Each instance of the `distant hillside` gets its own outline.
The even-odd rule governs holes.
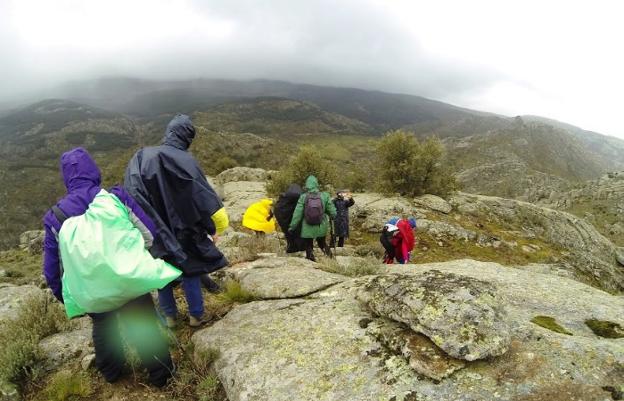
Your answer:
[[[587,148],[581,140],[564,130],[545,124],[525,121],[519,117],[513,120],[509,120],[500,128],[496,128],[479,135],[446,139],[448,158],[458,172],[465,191],[516,198],[534,201],[554,191],[566,186],[568,182],[580,182],[597,177],[612,168],[613,164]]]
[[[120,180],[128,159],[138,147],[159,143],[169,120],[177,111],[193,115],[199,134],[192,149],[208,175],[237,164],[278,170],[301,145],[313,144],[342,172],[340,185],[356,188],[371,186],[375,178],[373,174],[375,140],[387,130],[401,128],[423,137],[435,135],[443,139],[447,147],[447,160],[463,185],[464,191],[515,198],[536,202],[590,179],[595,179],[609,171],[624,169],[624,141],[538,117],[513,118],[465,109],[421,97],[348,88],[327,87],[266,80],[246,81],[211,80],[167,81],[163,82],[124,78],[112,78],[101,80],[78,82],[58,88],[49,94],[71,100],[53,99],[41,101],[19,109],[6,105],[0,119],[0,213],[0,246],[17,241],[15,234],[38,226],[41,214],[63,192],[58,175],[58,157],[64,151],[76,146],[85,146],[102,166],[106,185]]]
[[[94,155],[102,167],[106,168],[120,154],[130,148],[135,148],[141,139],[141,131],[134,121],[122,115],[71,101],[54,99],[39,102],[25,108],[9,113],[0,119],[0,247],[15,243],[20,232],[40,226],[41,217],[47,208],[54,203],[63,192],[63,187],[59,172],[59,156],[63,152],[77,146],[84,146]]]
[[[534,116],[523,116],[524,121],[534,121],[539,122],[563,129],[577,138],[590,150],[603,158],[613,165],[613,170],[624,170],[624,140],[590,131],[568,124],[558,121],[542,117]]]
[[[125,113],[141,115],[155,115],[180,111],[189,113],[216,104],[236,99],[262,97],[278,97],[314,103],[326,111],[346,116],[372,126],[377,133],[408,125],[418,132],[427,132],[448,122],[474,115],[488,115],[486,113],[465,109],[417,96],[379,92],[350,88],[342,88],[297,84],[280,81],[258,80],[250,81],[212,80],[207,79],[184,81],[153,81],[123,78],[111,78],[95,81],[77,82],[58,89],[56,93],[64,97]]]
[[[624,171],[606,174],[598,179],[575,185],[565,191],[554,192],[547,198],[542,199],[539,203],[545,206],[569,212],[587,220],[592,224],[605,236],[617,245],[624,246]]]
[[[341,115],[325,111],[315,104],[282,98],[270,98],[264,97],[234,101],[210,107],[205,111],[198,111],[195,115],[195,123],[213,132],[237,132],[270,135],[333,134],[369,134],[373,132],[373,128],[362,122]]]
[[[22,157],[30,159],[45,158],[56,156],[60,151],[79,145],[84,146],[91,151],[108,151],[133,145],[139,141],[140,133],[134,121],[120,114],[66,100],[51,99],[39,102],[4,116],[0,120],[0,154],[11,159]]]

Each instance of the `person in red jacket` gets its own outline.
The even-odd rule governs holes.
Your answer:
[[[384,258],[384,263],[389,264],[394,263],[395,258],[399,264],[405,264],[409,262],[411,254],[415,245],[415,238],[413,230],[416,226],[415,218],[405,219],[392,218],[384,227],[380,240],[386,251]]]

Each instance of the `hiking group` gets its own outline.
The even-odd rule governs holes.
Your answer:
[[[169,329],[178,325],[178,313],[173,287],[181,284],[188,307],[190,326],[197,327],[204,323],[204,305],[202,287],[211,292],[219,292],[219,286],[207,275],[226,266],[228,262],[216,245],[219,237],[229,226],[229,219],[221,199],[210,185],[197,162],[188,150],[197,132],[188,116],[178,114],[169,122],[161,145],[141,149],[134,154],[126,168],[123,186],[102,189],[100,169],[85,149],[77,148],[64,153],[59,160],[66,193],[44,216],[44,276],[53,294],[64,306],[69,318],[87,315],[91,318],[96,367],[108,382],[115,382],[122,374],[125,363],[124,342],[136,350],[151,384],[158,387],[164,386],[175,371],[162,321]],[[311,175],[306,179],[305,190],[293,183],[274,204],[268,198],[252,204],[244,214],[242,224],[260,236],[274,231],[276,222],[284,233],[288,253],[304,251],[307,259],[315,261],[314,242],[328,256],[332,255],[330,246],[343,246],[349,235],[349,208],[355,204],[348,190],[339,191],[334,199],[321,190],[317,178]],[[410,241],[404,220],[385,225],[382,243],[386,249],[386,262],[394,258],[405,264],[413,247],[413,233]],[[164,316],[162,320],[154,305],[151,291],[158,291],[158,305]],[[330,245],[325,240],[331,230]]]

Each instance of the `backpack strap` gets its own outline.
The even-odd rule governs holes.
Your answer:
[[[68,217],[67,216],[58,206],[55,205],[51,207],[51,209],[53,213],[61,225],[63,224],[65,220],[67,220]]]

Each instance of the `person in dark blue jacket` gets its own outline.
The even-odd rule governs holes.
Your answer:
[[[196,133],[190,117],[178,113],[167,126],[162,145],[140,149],[131,159],[125,173],[124,186],[156,224],[158,235],[150,251],[154,257],[161,258],[182,270],[183,276],[182,285],[189,308],[189,324],[195,327],[202,325],[204,308],[201,289],[202,279],[210,283],[207,274],[227,266],[227,260],[215,245],[215,239],[229,226],[228,217],[220,198],[207,181],[206,177],[199,165],[188,150]],[[174,327],[176,323],[177,309],[171,284],[159,292],[159,304],[165,313],[168,327]]]

